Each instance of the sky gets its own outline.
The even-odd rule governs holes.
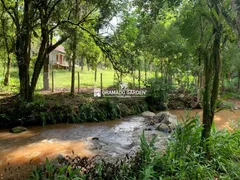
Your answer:
[[[99,33],[104,36],[112,35],[116,29],[118,24],[121,23],[122,19],[121,21],[121,17],[117,16],[116,16],[114,17],[113,17],[111,21],[110,21],[108,25],[104,26],[102,29],[101,28]]]

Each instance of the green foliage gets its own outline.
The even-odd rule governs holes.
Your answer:
[[[31,180],[31,179],[34,180],[46,179],[51,180],[59,179],[64,180],[72,179],[76,180],[80,180],[79,175],[80,171],[77,169],[72,168],[70,165],[64,165],[60,167],[58,167],[56,166],[57,162],[51,161],[47,158],[46,159],[44,166],[40,166],[37,168],[35,168],[28,179]]]
[[[171,89],[171,87],[170,83],[163,78],[152,78],[147,81],[147,85],[151,87],[150,88],[147,93],[146,102],[150,105],[154,105],[154,110],[163,110],[167,108],[168,98],[168,94]]]
[[[48,99],[44,99],[42,95],[39,95],[35,102],[28,103],[17,97],[7,98],[1,102],[4,106],[1,105],[0,112],[0,127],[7,127],[37,125],[43,125],[61,123],[69,123],[92,122],[96,122],[117,119],[121,117],[140,113],[144,111],[148,110],[148,106],[144,99],[134,99],[130,100],[120,99],[95,99],[93,102],[92,98],[83,98],[81,101],[72,103],[69,104],[69,100],[64,99],[64,97],[59,97],[53,101]],[[61,102],[58,100],[61,99]]]
[[[79,109],[79,116],[81,121],[84,122],[94,122],[94,121],[96,122],[100,120],[103,120],[104,116],[103,117],[99,116],[98,111],[94,105],[90,103],[86,103],[86,104],[81,105]],[[101,119],[97,119],[97,116],[101,117]]]
[[[161,160],[165,165],[159,168],[165,173],[161,177],[167,177],[177,179],[213,179],[217,177],[219,178],[234,179],[239,176],[239,169],[235,167],[239,165],[240,152],[238,147],[240,138],[240,132],[238,131],[233,132],[233,133],[226,130],[218,131],[214,131],[215,128],[213,127],[212,135],[207,141],[211,150],[212,159],[206,159],[206,152],[204,152],[201,146],[201,137],[202,127],[198,118],[191,118],[183,122],[176,130],[173,135],[173,139],[169,142],[168,147],[166,153]]]
[[[147,141],[145,137],[144,130],[142,134],[140,137],[141,145],[140,143],[141,150],[140,152],[142,156],[142,159],[144,159],[144,163],[146,163],[146,164],[150,162],[151,162],[151,161],[153,157],[153,153],[156,148],[155,149],[154,144],[156,141],[156,137],[158,136],[154,136],[151,140],[152,141],[148,142]]]

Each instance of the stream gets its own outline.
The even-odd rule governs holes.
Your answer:
[[[95,123],[69,124],[63,124],[49,125],[45,127],[28,127],[28,131],[18,134],[9,133],[9,129],[0,130],[0,179],[25,179],[29,173],[33,168],[33,166],[43,163],[47,157],[50,159],[56,158],[60,154],[64,156],[68,155],[73,156],[84,156],[91,157],[98,154],[104,157],[117,158],[122,157],[127,153],[137,150],[139,143],[139,137],[145,125],[145,119],[140,115],[128,117],[118,120]],[[235,112],[224,110],[217,113],[215,117],[215,122],[217,129],[227,128],[229,125],[228,119],[237,120],[240,115],[240,110],[235,110]],[[158,134],[158,146],[160,149],[164,149],[168,135],[157,131],[158,132],[151,132],[150,138],[152,134]],[[180,119],[185,116],[186,112],[183,110],[171,110],[169,112],[175,115]],[[191,110],[188,116],[193,116],[197,115],[202,116],[202,110]]]

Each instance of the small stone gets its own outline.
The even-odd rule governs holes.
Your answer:
[[[99,138],[97,137],[93,137],[92,140],[99,140]]]
[[[235,105],[233,109],[235,110],[238,110],[238,107],[236,106]]]
[[[152,128],[151,127],[147,127],[143,130],[148,131],[152,131]]]
[[[19,126],[12,128],[10,131],[10,132],[15,133],[20,133],[28,130],[27,129],[27,128],[20,126]]]
[[[184,98],[184,94],[180,94],[179,96],[180,98]]]

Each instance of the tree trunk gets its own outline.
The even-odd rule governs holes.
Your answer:
[[[147,77],[147,66],[146,57],[144,60],[144,74],[145,72],[144,76],[145,74],[145,79],[144,79],[146,83]]]
[[[38,57],[35,64],[34,69],[34,70],[31,81],[31,87],[29,91],[28,100],[29,101],[33,101],[33,98],[37,83],[38,79],[42,69],[44,63],[44,59],[45,60],[47,55],[45,54],[47,54],[46,50],[48,49],[44,49],[44,47],[40,48]],[[45,44],[44,41],[45,43],[44,39],[41,46],[45,46],[43,45],[44,43],[46,48],[47,41]],[[40,54],[41,52],[41,56]]]
[[[72,70],[71,85],[71,95],[74,95],[75,91],[75,62],[76,58],[77,44],[77,33],[75,28],[74,33],[73,45],[73,49],[72,64]]]
[[[89,72],[90,70],[90,62],[91,61],[87,60],[87,68]]]
[[[210,145],[206,142],[210,136],[211,132],[211,129],[215,112],[216,106],[216,102],[218,98],[220,78],[221,66],[220,50],[222,33],[222,26],[220,23],[216,23],[218,24],[213,28],[213,34],[215,35],[213,45],[212,53],[209,59],[206,54],[205,57],[205,61],[204,65],[205,75],[205,90],[203,100],[203,124],[202,139],[203,147],[206,153],[206,155],[209,159],[211,156],[209,146]],[[217,13],[218,12],[219,12],[216,4]]]
[[[38,79],[44,64],[44,62],[49,54],[47,51],[48,51],[49,42],[49,34],[47,24],[47,18],[44,18],[44,17],[40,20],[42,21],[41,30],[41,36],[42,38],[40,48],[38,54],[38,56],[35,63],[34,68],[34,69],[31,81],[31,87],[29,92],[28,99],[29,101],[33,101],[33,98],[34,94]]]
[[[94,80],[96,84],[97,81],[97,66],[95,69]]]
[[[69,63],[69,70],[71,73],[72,67],[72,62],[70,58]]]
[[[47,54],[46,59],[44,61],[44,65],[43,72],[44,70],[43,75],[43,90],[49,90],[50,88],[49,81],[50,77],[49,72],[50,74],[50,66],[49,64],[50,60],[50,56],[51,55]],[[51,33],[50,38],[48,44],[49,42],[49,46],[53,45],[52,44],[53,33]]]
[[[211,62],[211,56],[210,59],[206,53],[205,55],[204,63],[205,81],[205,85],[203,97],[203,128],[204,128],[202,132],[202,145],[205,151],[208,153],[207,156],[209,155],[209,150],[206,142],[205,142],[210,136],[211,128],[213,119],[210,102],[211,96],[210,94],[211,90],[212,74],[213,74],[211,66],[212,66],[210,60]]]
[[[9,85],[10,75],[11,62],[10,53],[10,49],[7,36],[7,32],[5,31],[7,31],[5,27],[6,25],[5,19],[1,19],[2,22],[3,34],[5,44],[5,48],[7,53],[7,63],[5,76],[4,81],[4,86],[8,86]]]
[[[44,71],[43,76],[43,90],[49,90],[50,86],[49,88],[49,74],[50,70],[49,65],[49,55],[48,55],[45,60],[44,62],[44,66],[43,71]]]
[[[20,90],[20,97],[28,101],[29,99],[29,90],[30,86],[29,81],[29,65],[30,61],[29,54],[30,34],[31,30],[30,31],[30,26],[28,21],[29,19],[30,6],[30,2],[29,0],[25,0],[24,3],[23,14],[24,12],[22,24],[17,26],[16,33],[17,38],[16,39],[16,57],[19,70]]]
[[[8,86],[9,85],[10,75],[11,61],[10,55],[11,54],[7,53],[7,60],[8,58],[7,63],[6,72],[4,80],[4,86]]]
[[[5,76],[6,64],[7,64],[6,59],[6,51],[7,50],[3,49],[3,55],[4,61],[3,66],[3,70],[2,74],[3,72],[2,76]]]

